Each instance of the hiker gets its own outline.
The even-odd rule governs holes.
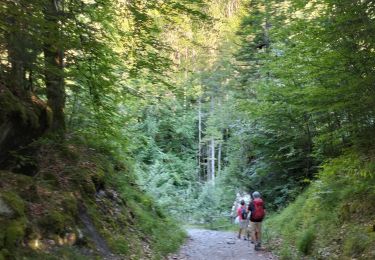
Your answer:
[[[261,249],[261,234],[262,222],[265,216],[266,212],[264,205],[264,201],[261,199],[261,195],[258,191],[254,191],[252,195],[253,199],[249,204],[248,209],[250,216],[250,221],[249,226],[252,240],[255,244],[255,245],[254,249],[257,251]]]
[[[237,210],[237,215],[239,219],[239,229],[238,238],[241,239],[241,234],[243,230],[245,234],[245,235],[244,239],[246,239],[246,231],[248,223],[247,217],[248,211],[244,200],[241,200],[240,205],[241,205]]]

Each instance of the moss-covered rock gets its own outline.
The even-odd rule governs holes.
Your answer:
[[[26,99],[15,96],[6,86],[0,84],[0,163],[0,167],[6,165],[11,157],[9,152],[18,148],[29,144],[36,138],[42,135],[49,126],[47,106],[40,100],[35,97],[33,98],[30,97]]]
[[[15,213],[1,197],[0,198],[0,217],[12,217]]]
[[[20,99],[13,95],[13,93],[3,86],[1,88],[0,101],[0,105],[2,108],[0,115],[0,122],[2,122],[6,121],[8,115],[12,114],[13,113],[18,114],[18,115],[22,121],[22,123],[26,124],[28,120],[28,116],[30,116],[30,121],[32,124],[32,126],[37,126],[34,124],[38,124],[37,120],[36,115],[27,115],[27,109],[22,103]]]
[[[24,216],[25,212],[25,205],[23,200],[19,196],[17,193],[9,191],[5,191],[0,193],[0,197],[4,200],[6,205],[9,206],[13,213],[14,217],[19,217]]]

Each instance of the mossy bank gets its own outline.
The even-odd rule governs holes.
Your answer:
[[[0,259],[69,259],[99,259],[103,258],[124,259],[160,259],[169,252],[176,250],[184,240],[185,234],[174,220],[169,219],[159,207],[140,189],[132,172],[131,163],[120,161],[101,148],[89,147],[82,141],[72,140],[58,143],[54,140],[41,139],[31,144],[35,153],[27,158],[38,169],[35,175],[29,176],[7,170],[0,170]]]
[[[375,259],[375,192],[374,161],[366,157],[360,156],[355,152],[350,152],[325,164],[316,181],[312,183],[308,189],[279,214],[275,214],[265,222],[265,237],[268,241],[268,245],[272,247],[282,259],[363,259],[367,260]]]

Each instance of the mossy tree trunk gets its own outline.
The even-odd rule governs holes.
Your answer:
[[[7,58],[10,65],[9,73],[7,79],[8,85],[13,94],[21,98],[26,99],[31,95],[27,90],[28,89],[26,75],[26,70],[27,64],[32,64],[30,47],[32,46],[32,42],[27,33],[31,26],[25,19],[20,19],[28,4],[23,1],[19,3],[11,2],[7,3],[7,7],[9,10],[4,18],[2,18],[7,30],[5,32],[5,43],[7,54]],[[18,8],[21,4],[24,8]]]
[[[61,21],[62,0],[49,0],[46,5],[44,14],[48,25],[46,29],[44,47],[45,69],[45,81],[47,92],[48,105],[51,109],[53,115],[51,127],[51,131],[55,133],[62,134],[65,132],[65,119],[64,112],[65,100],[64,67],[64,52],[60,33]]]
[[[8,34],[8,58],[9,62],[11,65],[10,77],[12,89],[14,94],[16,94],[20,96],[24,94],[25,71],[24,68],[21,54],[22,50],[20,50],[20,41],[22,41],[19,36],[21,36],[17,33],[13,33],[15,34]]]

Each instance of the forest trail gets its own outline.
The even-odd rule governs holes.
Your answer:
[[[189,239],[181,249],[179,253],[168,256],[168,260],[205,260],[209,259],[226,260],[265,260],[278,259],[270,253],[265,251],[255,251],[252,244],[248,241],[237,239],[235,232],[216,231],[200,229],[188,229]]]

